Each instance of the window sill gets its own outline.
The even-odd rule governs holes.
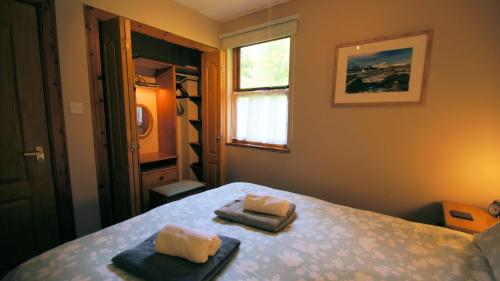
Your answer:
[[[262,144],[258,144],[245,142],[239,141],[232,141],[225,144],[231,146],[244,147],[269,151],[273,152],[284,153],[290,153],[290,149],[289,149],[285,146],[278,146]]]

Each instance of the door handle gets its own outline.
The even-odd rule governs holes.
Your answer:
[[[35,156],[37,162],[44,162],[45,158],[44,155],[44,151],[42,146],[36,146],[34,152],[28,152],[24,153],[24,156],[28,157],[31,156]]]
[[[222,138],[222,136],[217,136],[216,139],[218,141],[220,141]]]

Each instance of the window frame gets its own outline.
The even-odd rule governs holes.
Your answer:
[[[283,37],[277,38],[253,44],[237,47],[233,49],[233,91],[239,92],[262,91],[270,90],[289,89],[290,87],[290,80],[291,66],[292,42],[293,38],[292,35]],[[248,88],[242,89],[240,86],[240,56],[241,48],[257,45],[274,41],[280,40],[286,38],[290,38],[290,47],[289,70],[289,78],[287,86],[282,86],[264,87]]]
[[[238,47],[232,49],[232,90],[230,95],[231,105],[230,103],[231,118],[229,135],[231,136],[226,144],[235,146],[252,148],[275,152],[286,153],[290,153],[289,142],[290,138],[291,118],[291,101],[292,77],[294,63],[293,60],[295,35],[289,35],[287,36],[281,37],[268,40],[253,44],[246,45]],[[287,118],[287,143],[282,145],[241,140],[235,138],[237,128],[236,105],[236,99],[239,92],[274,91],[272,90],[285,90],[288,101]],[[264,87],[240,89],[240,52],[241,48],[278,40],[290,37],[289,77],[287,86]]]

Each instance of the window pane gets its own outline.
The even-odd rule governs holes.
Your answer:
[[[236,118],[237,122],[236,135],[236,139],[241,140],[270,144],[287,145],[287,135],[288,103],[287,90],[276,90],[274,91],[263,92],[239,93],[236,96]]]
[[[290,48],[290,37],[240,48],[240,89],[246,89],[267,87],[288,86],[289,82],[289,70]]]

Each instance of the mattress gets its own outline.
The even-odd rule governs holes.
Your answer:
[[[59,246],[27,261],[10,272],[3,280],[141,280],[113,266],[110,259],[121,251],[135,246],[157,231],[166,223],[176,223],[213,232],[242,240],[239,251],[215,280],[270,280],[274,281],[295,280],[495,280],[485,258],[473,242],[474,236],[440,227],[420,224],[372,212],[336,205],[319,199],[248,183],[233,183],[162,206],[141,215]],[[281,232],[276,234],[229,222],[216,217],[213,211],[229,201],[247,193],[264,193],[289,199],[295,203],[298,218]]]

